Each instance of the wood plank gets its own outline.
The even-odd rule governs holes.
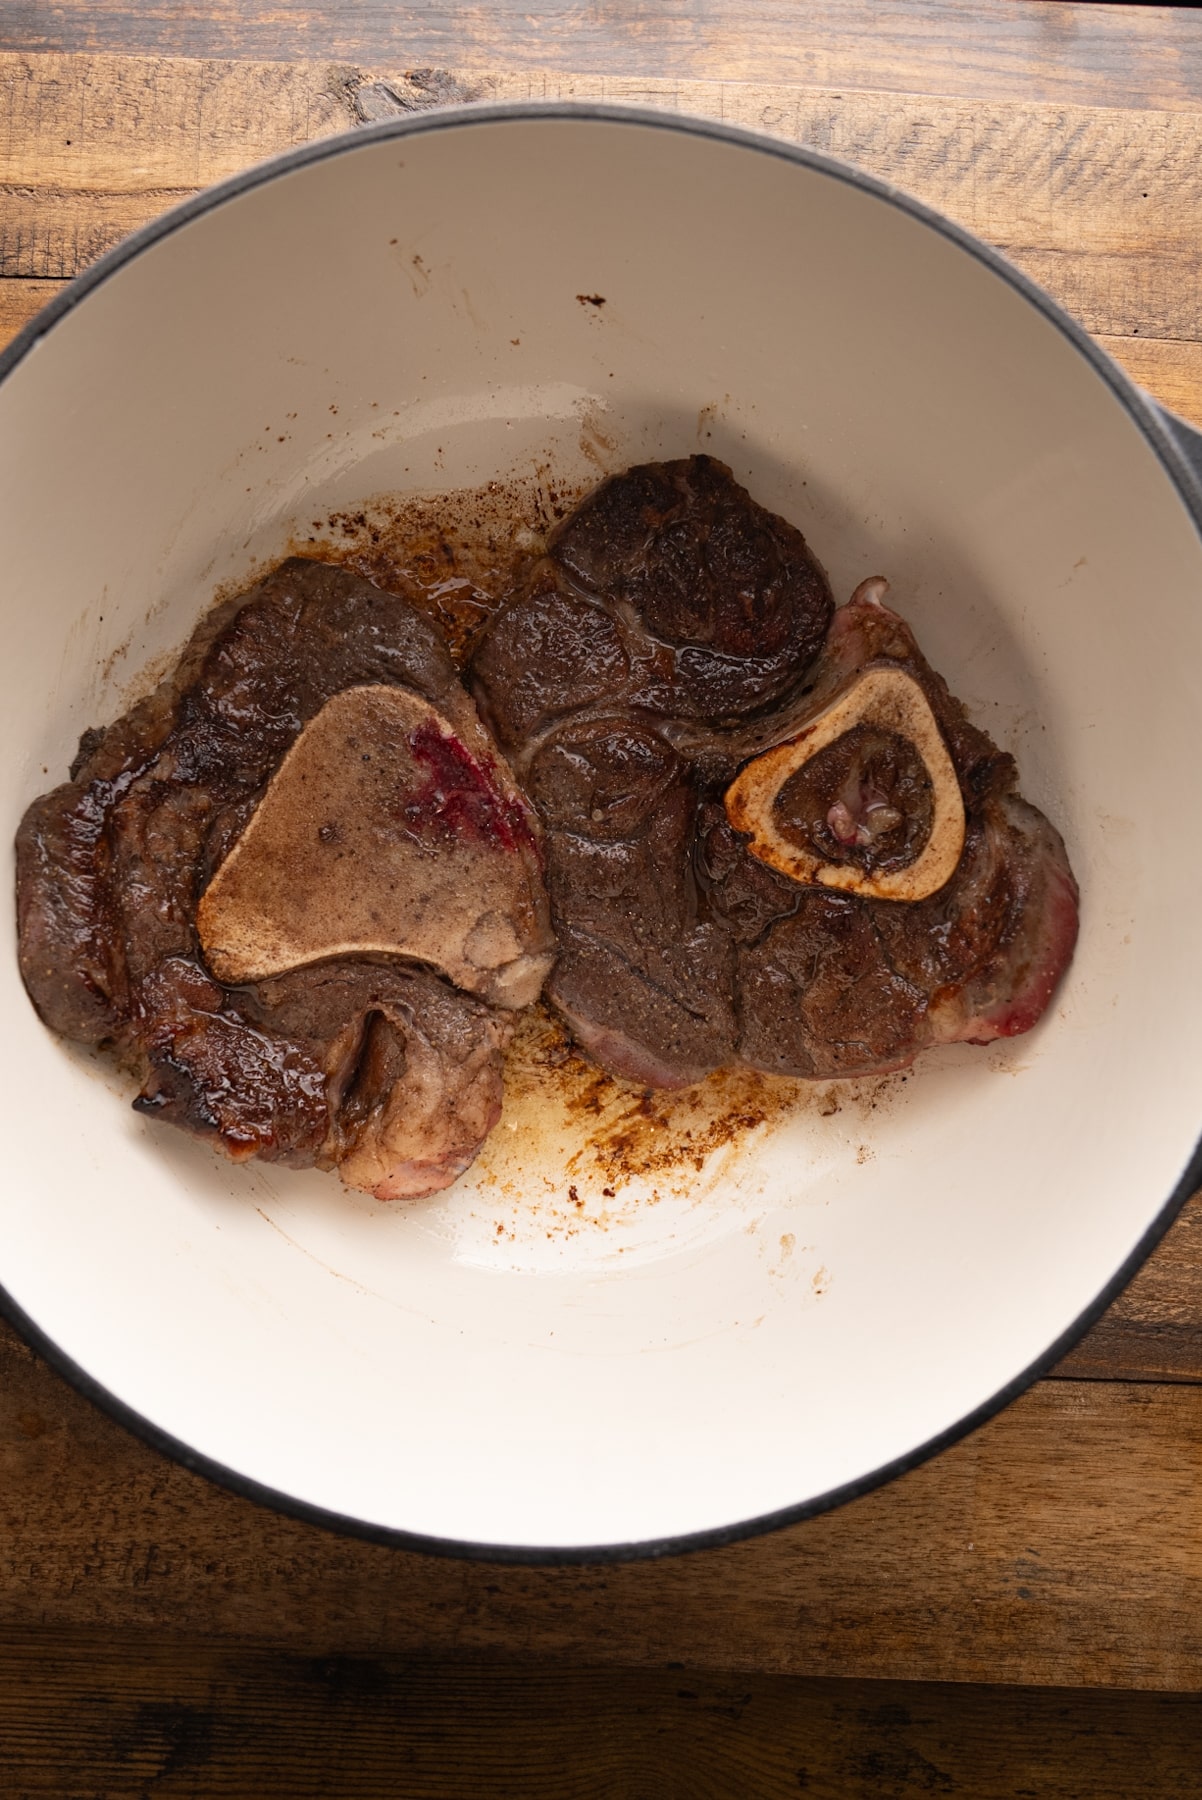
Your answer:
[[[1094,1328],[1057,1368],[1056,1375],[1079,1379],[1202,1380],[1202,1195],[1194,1195],[1154,1254]]]
[[[113,195],[196,190],[278,151],[360,121],[353,105],[355,81],[324,64],[208,62],[116,56],[82,57],[0,56],[0,184],[40,187],[51,193],[84,188]]]
[[[1128,374],[1156,398],[1202,429],[1202,344],[1185,340],[1160,340],[1143,336],[1119,337],[1098,333],[1098,340],[1106,351],[1123,365]]]
[[[0,280],[0,349],[6,347],[9,342],[65,284],[61,281],[49,280]]]
[[[1048,4],[1036,0],[832,0],[666,0],[493,0],[468,6],[440,0],[254,0],[144,0],[135,8],[126,0],[9,0],[0,12],[0,48],[54,51],[121,51],[147,54],[295,59],[324,57],[394,66],[436,64],[473,68],[563,69],[665,79],[731,78],[1075,103],[1188,108],[1202,99],[1202,20],[1185,7],[1126,4]]]
[[[441,1560],[347,1539],[266,1511],[162,1459],[88,1405],[7,1331],[0,1335],[0,1627],[153,1631],[279,1647],[305,1654],[503,1655],[518,1646],[533,1660],[652,1667],[671,1662],[794,1675],[1202,1691],[1202,1387],[1058,1381],[1042,1383],[996,1420],[930,1464],[833,1513],[751,1542],[645,1565],[539,1569]]]
[[[188,193],[270,153],[390,111],[407,111],[451,97],[603,99],[715,116],[831,152],[913,192],[990,240],[1044,284],[1092,331],[1112,336],[1202,341],[1202,286],[1196,279],[1196,237],[1202,209],[1202,111],[1129,113],[1116,109],[989,103],[736,82],[661,82],[557,73],[429,73],[419,78],[317,64],[248,64],[112,57],[67,58],[0,56],[0,275],[44,279],[68,278],[131,230]]]
[[[261,1800],[475,1800],[481,1795],[511,1795],[526,1800],[645,1795],[675,1800],[794,1800],[798,1793],[849,1800],[924,1800],[932,1794],[986,1800],[1038,1794],[1042,1800],[1131,1800],[1195,1794],[1202,1757],[1202,1703],[1194,1696],[875,1682],[813,1681],[668,1669],[567,1668],[516,1662],[377,1657],[306,1658],[174,1640],[38,1633],[0,1639],[0,1783],[10,1796],[49,1792],[118,1800],[221,1800],[254,1794]]]

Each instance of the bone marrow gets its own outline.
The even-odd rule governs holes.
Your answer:
[[[911,902],[929,897],[950,879],[958,865],[965,841],[965,812],[956,771],[920,684],[904,668],[883,664],[867,669],[788,741],[748,762],[725,794],[725,809],[733,827],[747,836],[749,853],[795,882],[825,886],[879,899]]]

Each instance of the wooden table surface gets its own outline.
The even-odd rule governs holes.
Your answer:
[[[160,1458],[78,1397],[10,1332],[0,1330],[0,1793],[125,1796],[585,1796],[1202,1795],[1202,1201],[1193,1201],[1130,1289],[1051,1378],[937,1461],[831,1515],[735,1547],[635,1567],[539,1570],[433,1560],[344,1539],[263,1511]],[[587,5],[300,4],[300,0],[6,0],[0,22],[0,337],[12,334],[61,285],[132,228],[201,186],[302,140],[451,99],[600,96],[721,117],[829,150],[909,189],[991,240],[1049,289],[1152,393],[1202,425],[1202,12],[1181,8],[958,0],[619,0]]]

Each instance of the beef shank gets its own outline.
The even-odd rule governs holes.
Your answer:
[[[1059,835],[1017,792],[1015,764],[969,721],[874,578],[836,612],[824,574],[796,529],[760,508],[713,458],[695,457],[610,477],[563,522],[476,649],[471,672],[478,701],[543,818],[547,834],[547,879],[560,954],[546,991],[585,1049],[611,1071],[654,1086],[681,1086],[734,1061],[793,1077],[858,1077],[903,1067],[925,1048],[957,1040],[979,1042],[1029,1029],[1044,1010],[1076,942],[1077,891]]]
[[[538,825],[482,728],[439,633],[413,602],[335,568],[297,557],[204,620],[170,680],[104,732],[86,733],[68,783],[32,803],[18,831],[18,921],[21,974],[43,1020],[69,1038],[112,1049],[142,1084],[135,1106],[204,1136],[230,1155],[339,1169],[347,1181],[385,1198],[434,1191],[465,1168],[499,1115],[506,1010],[535,996],[552,955]]]

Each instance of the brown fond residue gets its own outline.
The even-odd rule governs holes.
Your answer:
[[[288,556],[302,555],[351,569],[385,589],[411,598],[440,628],[457,663],[462,667],[487,619],[506,600],[520,567],[541,553],[548,531],[576,504],[591,483],[564,483],[544,464],[531,475],[433,495],[376,495],[349,509],[313,513],[299,521],[278,555],[250,560],[240,576],[227,578],[212,591],[206,612],[249,591]],[[119,665],[130,658],[139,633],[133,631],[98,663],[97,681],[110,695],[109,717],[124,713],[172,675],[184,647],[183,642],[144,660],[128,678],[118,681]],[[93,610],[87,607],[76,624],[82,630],[91,623]]]
[[[688,1199],[708,1191],[711,1177],[726,1168],[727,1156],[751,1136],[821,1106],[826,1088],[742,1069],[720,1071],[688,1089],[656,1092],[606,1074],[580,1052],[564,1025],[543,1003],[520,1014],[506,1059],[503,1119],[483,1148],[473,1173],[481,1195],[538,1207],[538,1221],[550,1235],[576,1235],[583,1225],[606,1227],[629,1215],[630,1206],[654,1206],[663,1198]]]
[[[439,627],[458,663],[465,662],[485,622],[510,593],[518,569],[541,552],[548,531],[574,506],[584,489],[558,483],[546,468],[531,477],[492,482],[438,496],[377,496],[356,507],[311,518],[308,533],[297,531],[288,547],[289,553],[308,556],[349,568],[385,589],[411,596]]]

